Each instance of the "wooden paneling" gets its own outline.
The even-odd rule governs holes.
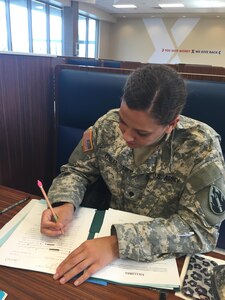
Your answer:
[[[36,185],[37,178],[41,179],[47,190],[52,180],[53,158],[54,111],[53,96],[53,73],[55,64],[63,60],[55,57],[48,57],[24,55],[6,54],[0,54],[0,184],[36,194],[41,194]]]
[[[189,79],[204,80],[212,81],[225,82],[225,68],[223,67],[219,67],[208,65],[201,65],[183,64],[177,64],[176,66],[176,70],[181,74],[183,78]]]

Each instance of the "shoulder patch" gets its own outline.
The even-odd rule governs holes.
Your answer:
[[[225,196],[223,192],[217,187],[214,185],[213,184],[210,188],[209,195],[209,204],[211,211],[215,214],[219,215],[224,213],[225,211]]]
[[[198,169],[188,180],[187,184],[187,188],[191,194],[194,194],[198,192],[202,189],[207,186],[209,187],[213,185],[215,181],[219,180],[223,175],[223,174],[220,168],[217,164],[213,162],[213,163],[205,165],[204,167]]]
[[[90,151],[94,149],[93,145],[92,136],[92,129],[89,129],[85,131],[83,135],[82,142],[82,146],[83,152],[85,152]]]

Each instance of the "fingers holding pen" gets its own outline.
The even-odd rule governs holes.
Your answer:
[[[42,215],[40,230],[41,232],[42,233],[48,236],[53,236],[51,237],[57,236],[61,234],[64,227],[62,223],[60,222],[54,223],[56,222],[52,221],[52,215],[50,211],[48,209],[44,211]]]
[[[71,203],[67,203],[63,205],[58,207],[54,208],[55,213],[57,216],[57,222],[54,222],[56,221],[52,219],[52,213],[50,209],[47,209],[43,212],[41,222],[41,229],[40,227],[41,233],[42,233],[48,236],[57,236],[63,234],[71,221],[73,217],[74,212],[74,208],[72,204]]]

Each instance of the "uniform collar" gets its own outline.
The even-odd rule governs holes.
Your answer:
[[[145,162],[139,166],[135,166],[134,158],[133,154],[133,150],[127,146],[124,140],[123,140],[121,136],[108,150],[108,152],[113,159],[120,165],[132,171],[132,172],[136,172],[140,174],[154,172],[156,168],[157,160],[160,150],[160,145]]]

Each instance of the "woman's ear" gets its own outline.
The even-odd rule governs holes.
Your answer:
[[[174,120],[169,123],[168,127],[165,132],[167,133],[165,134],[170,134],[172,131],[176,126],[180,119],[180,118],[178,115]]]

